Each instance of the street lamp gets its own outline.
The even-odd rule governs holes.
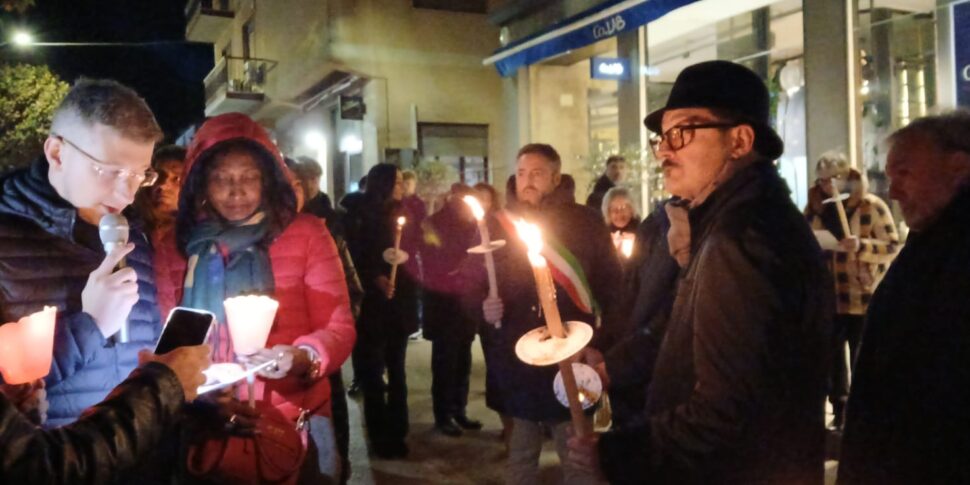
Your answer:
[[[33,42],[33,37],[30,33],[23,31],[18,31],[14,33],[10,41],[15,45],[19,47],[25,47],[31,45]]]

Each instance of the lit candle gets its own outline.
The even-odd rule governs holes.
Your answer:
[[[390,276],[390,286],[394,289],[397,271],[400,259],[400,244],[402,236],[403,228],[406,222],[405,217],[401,216],[397,218],[396,223],[397,223],[394,247],[394,262],[392,265]]]
[[[632,255],[634,243],[634,236],[631,234],[625,234],[622,238],[620,242],[620,250],[621,254],[623,254],[625,258],[629,259]]]
[[[541,232],[537,225],[520,220],[515,222],[518,235],[526,244],[528,257],[532,268],[541,306],[549,333],[554,338],[566,338],[566,334],[556,302],[556,295],[553,281],[547,261],[541,254],[543,243]],[[568,401],[573,425],[577,435],[581,437],[592,433],[591,425],[583,412],[582,405],[579,398],[580,393],[571,363],[568,358],[559,364]]]
[[[56,307],[47,306],[42,310],[22,318],[17,322],[6,323],[0,327],[0,371],[6,384],[22,384],[31,382],[44,377],[50,372],[52,360]]]
[[[485,258],[485,264],[487,272],[489,285],[489,299],[497,299],[498,297],[494,261],[493,255],[487,250],[491,243],[488,229],[484,217],[485,213],[480,203],[474,196],[468,195],[463,197],[463,201],[470,207],[477,222],[480,234],[482,247],[486,249],[484,254]]]
[[[225,299],[224,304],[229,331],[235,353],[241,356],[246,356],[254,354],[265,347],[279,305],[277,301],[267,296],[248,295]],[[247,376],[249,405],[255,409],[255,376],[251,374]]]

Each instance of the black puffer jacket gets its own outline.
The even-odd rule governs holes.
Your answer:
[[[676,296],[647,397],[647,424],[602,436],[599,452],[605,474],[613,483],[765,483],[784,484],[823,483],[824,405],[827,369],[825,354],[834,306],[831,284],[819,248],[807,224],[790,199],[787,187],[770,162],[758,162],[739,171],[698,207],[690,211],[691,259],[679,278]]]
[[[96,227],[77,219],[77,210],[58,195],[48,180],[48,162],[42,158],[26,169],[9,174],[0,181],[0,315],[2,322],[14,321],[47,305],[58,307],[52,369],[46,380],[50,408],[46,425],[53,427],[69,423],[77,418],[83,410],[100,401],[136,367],[138,350],[153,346],[161,329],[149,242],[133,223],[130,239],[136,246],[125,260],[138,274],[139,298],[129,317],[130,341],[124,345],[103,337],[91,316],[81,311],[81,294],[90,272],[100,265],[105,256]]]
[[[136,370],[101,403],[86,411],[78,421],[59,429],[48,431],[38,429],[30,422],[0,393],[0,483],[15,484],[103,484],[125,479],[126,474],[148,458],[168,428],[174,424],[184,401],[182,388],[175,374],[166,366],[156,363],[150,363]]]

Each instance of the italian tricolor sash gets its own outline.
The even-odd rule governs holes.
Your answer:
[[[547,232],[543,237],[544,242],[541,254],[548,262],[554,281],[564,289],[577,308],[586,313],[596,315],[600,315],[600,309],[592,294],[590,286],[584,271],[575,255],[567,248],[552,238]],[[517,232],[512,221],[513,216],[505,210],[496,211],[496,218],[510,237],[515,237]]]

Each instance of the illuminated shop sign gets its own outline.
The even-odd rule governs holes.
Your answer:
[[[621,80],[625,81],[631,79],[631,68],[629,59],[619,58],[593,57],[591,60],[591,76],[593,79],[616,80]]]

